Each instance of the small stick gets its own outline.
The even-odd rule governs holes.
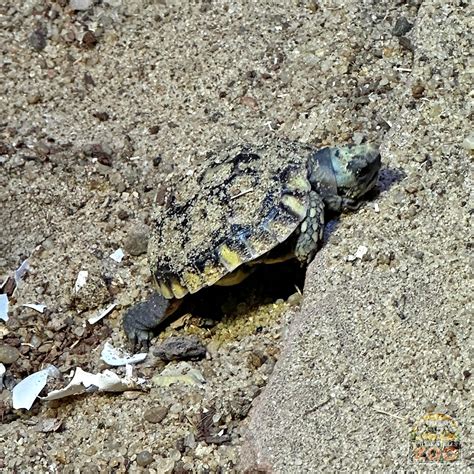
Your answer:
[[[398,419],[402,421],[406,421],[406,419],[400,416],[390,413],[374,407],[373,410],[381,414],[382,414]]]
[[[252,189],[245,190],[239,193],[238,194],[231,197],[231,200],[235,199],[253,191],[253,188],[250,188]]]

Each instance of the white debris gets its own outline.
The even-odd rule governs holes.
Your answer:
[[[96,323],[112,312],[112,310],[116,307],[116,303],[112,303],[105,309],[96,315],[89,318],[88,321],[91,325]]]
[[[75,283],[74,290],[76,294],[86,283],[88,276],[88,271],[84,270],[80,270]]]
[[[117,374],[107,369],[103,373],[95,374],[87,372],[78,367],[75,372],[71,382],[65,388],[52,391],[46,396],[40,398],[43,400],[52,400],[64,398],[73,395],[89,392],[99,391],[110,392],[120,392],[129,390],[140,389],[146,380],[133,377],[127,366],[127,373],[125,377],[121,379]]]
[[[93,3],[92,0],[70,0],[69,5],[70,8],[77,11],[83,11],[89,9]]]
[[[121,349],[114,348],[109,342],[106,342],[103,349],[101,353],[101,359],[109,365],[114,366],[121,366],[131,364],[135,364],[143,361],[147,357],[147,353],[142,353],[131,355],[127,353]]]
[[[167,387],[176,383],[182,383],[188,385],[194,385],[201,386],[207,382],[200,371],[192,367],[189,363],[182,361],[170,367],[165,367],[159,375],[155,375],[152,379],[152,383],[156,386]]]
[[[6,371],[6,369],[3,363],[0,363],[0,391],[3,390],[3,378]]]
[[[155,386],[166,387],[176,383],[182,383],[188,385],[193,385],[202,386],[206,381],[200,372],[196,369],[192,369],[186,374],[164,375],[156,375],[152,377],[152,381]]]
[[[374,203],[374,210],[377,214],[378,212],[379,214],[380,210],[378,203]]]
[[[53,366],[49,366],[49,367],[40,371],[30,375],[20,382],[13,388],[12,395],[13,408],[16,409],[24,408],[29,410],[37,397],[46,384],[49,376],[58,376],[59,372],[57,368]]]
[[[109,256],[111,259],[118,263],[120,263],[124,257],[124,253],[122,249],[120,248],[119,248],[111,254]]]
[[[28,260],[24,260],[14,273],[14,278],[17,285],[19,284],[21,279],[24,275],[29,269],[29,265]]]
[[[368,250],[368,249],[366,246],[362,245],[358,247],[357,251],[353,255],[349,255],[346,257],[347,261],[351,261],[350,262],[357,260],[356,259],[362,260],[363,257],[367,254]]]
[[[355,257],[359,259],[361,259],[367,254],[368,250],[368,248],[367,247],[362,245],[363,246],[359,246],[355,254]]]
[[[9,319],[8,315],[9,303],[8,296],[5,294],[0,294],[0,319],[6,322]]]
[[[62,426],[63,420],[56,418],[45,418],[40,420],[39,420],[37,424],[33,426],[33,430],[37,432],[46,433],[57,431]]]
[[[45,308],[46,310],[46,305],[41,304],[37,304],[27,303],[28,304],[24,304],[21,306],[26,307],[32,309],[40,313],[44,313]]]
[[[471,133],[471,134],[466,137],[462,143],[463,148],[469,151],[474,151],[474,132]]]

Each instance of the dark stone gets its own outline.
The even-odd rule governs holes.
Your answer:
[[[112,156],[111,151],[108,146],[99,144],[94,144],[83,147],[83,153],[87,156],[96,158],[98,162],[106,166],[112,166]]]
[[[95,111],[92,115],[100,121],[106,121],[110,118],[108,113],[106,112]]]
[[[89,72],[85,72],[84,75],[84,82],[87,86],[88,85],[95,87],[96,84],[93,78]]]
[[[220,436],[216,435],[211,435],[205,438],[205,442],[208,444],[212,444],[219,445],[230,443],[231,439],[230,435],[226,434]]]
[[[153,158],[153,165],[154,167],[158,167],[161,163],[162,161],[162,157],[159,155],[158,155]]]
[[[144,419],[150,423],[161,423],[164,419],[168,413],[168,408],[166,407],[154,407],[149,409],[144,412]]]
[[[206,348],[197,337],[170,337],[163,342],[160,346],[154,348],[153,353],[155,356],[165,361],[177,360],[198,359],[204,358],[206,354]]]
[[[86,31],[82,39],[82,44],[84,48],[88,49],[92,49],[96,45],[98,41],[96,36],[95,35],[92,31]]]
[[[409,38],[405,37],[400,37],[399,39],[399,43],[401,47],[408,51],[413,52],[414,52],[415,49],[413,44]]]
[[[120,220],[128,220],[130,216],[129,212],[123,209],[122,209],[118,211],[117,216]]]
[[[404,35],[410,31],[413,27],[413,24],[408,21],[407,18],[402,16],[398,18],[392,31],[392,34],[395,36],[400,37]]]
[[[417,84],[412,87],[412,95],[414,99],[418,100],[423,97],[425,91],[425,87],[421,84]]]
[[[7,364],[11,364],[15,362],[20,357],[20,353],[18,349],[14,347],[10,346],[6,344],[0,344],[0,363]]]
[[[28,40],[30,44],[36,51],[40,51],[44,49],[46,47],[47,41],[46,35],[44,30],[40,28],[36,30],[29,36]]]
[[[9,154],[10,148],[9,150],[9,146],[4,143],[0,142],[0,155],[5,155]]]
[[[138,256],[147,253],[148,238],[149,236],[147,231],[139,229],[132,229],[129,233],[124,243],[124,247],[127,253],[133,256]]]

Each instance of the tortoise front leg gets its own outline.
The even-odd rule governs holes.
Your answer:
[[[147,347],[149,342],[154,334],[154,329],[165,321],[178,307],[182,300],[169,300],[155,292],[145,301],[135,304],[127,310],[123,318],[123,328],[129,340],[135,346],[143,346]]]
[[[310,204],[305,218],[300,225],[300,232],[297,238],[295,249],[295,255],[297,259],[303,263],[307,264],[311,262],[320,246],[323,237],[324,225],[324,204],[322,199],[316,191],[310,191]]]

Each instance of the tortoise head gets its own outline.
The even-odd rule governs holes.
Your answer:
[[[321,195],[328,209],[337,212],[357,209],[360,205],[360,198],[375,186],[381,166],[381,158],[378,148],[372,144],[365,143],[358,145],[349,145],[338,147],[326,147],[312,154],[310,158],[309,169],[310,173],[309,178],[312,185]]]

